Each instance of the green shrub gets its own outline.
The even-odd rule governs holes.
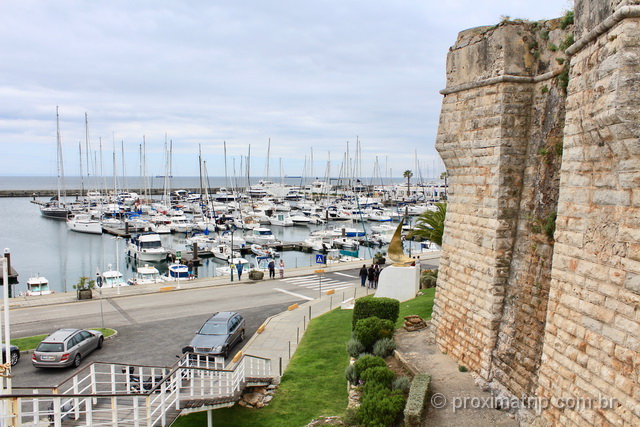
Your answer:
[[[372,295],[356,299],[353,312],[352,329],[354,329],[358,321],[368,317],[375,316],[382,319],[386,319],[390,320],[394,323],[397,321],[399,313],[399,300],[388,298],[376,298]]]
[[[420,279],[420,285],[421,289],[435,287],[437,281],[438,273],[438,269],[433,270],[425,270],[421,272]]]
[[[358,381],[358,377],[355,365],[353,364],[349,364],[345,369],[345,377],[348,382],[355,385]]]
[[[385,358],[391,355],[396,348],[396,344],[394,340],[389,338],[382,338],[375,342],[373,346],[373,354],[379,357]]]
[[[355,338],[351,338],[346,344],[346,350],[350,357],[356,358],[362,353],[365,351],[365,347],[359,340]]]
[[[564,30],[567,26],[573,24],[574,22],[574,11],[570,10],[569,12],[568,10],[560,21],[560,28]]]
[[[570,46],[574,44],[574,35],[572,34],[567,34],[567,35],[564,40],[560,43],[559,48],[564,51],[565,50],[569,48]]]
[[[357,411],[357,419],[360,424],[369,427],[386,427],[393,424],[396,420],[404,407],[405,401],[401,391],[396,389],[392,391],[380,385],[369,388],[364,394],[361,401],[361,405]]]
[[[459,365],[458,370],[463,373],[468,372],[468,368],[467,367],[463,365]]]
[[[395,389],[400,390],[404,392],[408,392],[410,388],[411,382],[407,376],[402,376],[394,379],[392,383],[392,389],[397,390]]]
[[[426,402],[426,397],[429,390],[431,380],[431,376],[427,374],[418,374],[413,380],[411,384],[406,406],[404,410],[404,416],[405,424],[409,427],[420,426]]]
[[[365,382],[365,388],[369,389],[369,385],[373,383],[382,385],[388,388],[391,386],[393,379],[395,375],[393,371],[386,366],[380,366],[367,369],[361,373],[360,378],[362,380]]]
[[[367,354],[362,354],[356,361],[353,366],[355,366],[356,374],[359,380],[360,376],[365,370],[376,367],[386,367],[386,362],[381,358],[373,355]]]
[[[372,351],[375,342],[383,338],[392,338],[395,331],[395,321],[383,319],[373,316],[358,321],[354,330],[354,337],[362,343],[368,352]]]

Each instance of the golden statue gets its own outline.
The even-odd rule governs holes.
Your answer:
[[[404,217],[400,222],[391,240],[388,250],[388,255],[391,260],[394,261],[393,266],[409,266],[415,263],[415,260],[405,255],[403,250],[401,234],[402,234],[402,228]]]

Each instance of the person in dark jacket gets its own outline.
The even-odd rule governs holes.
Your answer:
[[[378,264],[375,264],[374,269],[374,289],[377,289],[378,285],[378,282],[381,270]]]
[[[359,276],[361,280],[361,285],[363,288],[366,284],[366,282],[368,275],[368,273],[366,265],[363,265],[361,269],[360,268]]]
[[[375,277],[375,272],[374,267],[372,264],[368,269],[367,274],[368,272],[368,287],[373,289]]]
[[[269,277],[271,279],[275,279],[275,263],[273,259],[268,263]]]

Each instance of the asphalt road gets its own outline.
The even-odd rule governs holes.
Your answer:
[[[23,337],[49,333],[63,327],[87,328],[108,327],[118,331],[118,336],[105,341],[104,348],[93,352],[83,360],[83,365],[91,361],[159,366],[170,366],[174,364],[183,347],[187,345],[200,327],[211,314],[218,311],[238,311],[246,320],[246,339],[231,350],[231,355],[239,351],[262,323],[269,317],[286,310],[289,305],[304,302],[319,295],[319,290],[306,282],[304,277],[265,281],[115,298],[29,308],[14,309],[10,312],[11,337]],[[23,354],[21,360],[12,370],[14,387],[53,386],[74,375],[75,369],[38,369],[32,366],[29,354]],[[323,283],[334,281],[338,300],[343,295],[349,296],[348,286],[359,284],[358,269],[335,272],[328,272],[322,276]],[[423,263],[423,268],[435,268],[439,260],[431,260]]]
[[[21,337],[49,333],[62,327],[93,328],[104,326],[118,330],[118,336],[105,341],[104,348],[93,352],[83,360],[83,364],[93,361],[125,363],[158,366],[171,366],[200,327],[211,314],[218,311],[238,311],[246,320],[246,337],[244,342],[236,345],[231,354],[238,352],[262,323],[269,317],[286,310],[289,305],[308,301],[301,296],[316,298],[317,292],[286,281],[276,279],[259,282],[116,298],[11,310],[11,337]],[[73,375],[75,369],[38,369],[32,366],[29,354],[23,354],[21,360],[12,370],[14,387],[23,386],[52,386]],[[348,271],[337,277],[335,272],[327,274],[322,280],[335,276],[341,281],[355,283],[355,272]],[[346,277],[347,273],[354,278]]]

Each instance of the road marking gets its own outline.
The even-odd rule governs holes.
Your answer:
[[[307,296],[292,292],[279,288],[274,288],[272,289],[292,296],[311,301],[312,300],[314,300],[314,298],[308,297]]]
[[[343,273],[337,272],[333,274],[338,275],[340,275],[346,277],[352,278],[355,279],[359,277],[357,276],[355,276]]]

